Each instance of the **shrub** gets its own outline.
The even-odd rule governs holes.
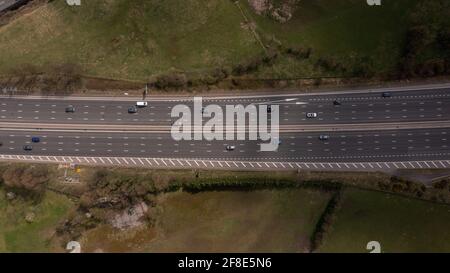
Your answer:
[[[49,172],[46,166],[40,165],[34,165],[18,164],[16,165],[12,165],[6,169],[2,176],[5,186],[19,191],[24,191],[25,193],[38,194],[42,194],[49,179]]]
[[[172,72],[172,73],[161,75],[157,77],[155,81],[150,84],[158,89],[167,89],[171,88],[176,89],[184,88],[186,87],[188,82],[187,78],[185,74],[180,72]]]

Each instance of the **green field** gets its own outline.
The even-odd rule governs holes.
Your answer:
[[[243,25],[243,17],[233,1],[223,0],[157,0],[153,1],[139,0],[106,0],[84,1],[81,7],[69,7],[64,0],[56,0],[0,28],[0,74],[8,74],[12,70],[31,64],[44,71],[53,65],[76,64],[88,75],[122,79],[146,80],[153,75],[174,70],[201,72],[210,68],[232,65],[261,54],[262,49],[249,29]],[[381,7],[369,7],[364,0],[333,0],[301,1],[292,19],[284,24],[256,14],[241,0],[241,5],[248,17],[255,21],[256,31],[267,44],[271,38],[286,46],[312,46],[315,60],[298,61],[282,56],[272,68],[261,69],[255,76],[264,77],[306,77],[324,74],[313,66],[315,61],[320,56],[330,56],[350,65],[364,57],[371,56],[380,70],[389,70],[397,63],[409,20],[408,13],[420,0],[407,0],[385,1]]]
[[[132,231],[117,234],[105,227],[93,231],[82,241],[88,251],[95,251],[99,249],[107,251],[194,252],[302,252],[308,250],[310,235],[330,196],[319,192],[307,190],[265,190],[249,192],[208,192],[193,194],[180,192],[168,194],[161,199],[160,212],[155,229],[148,228],[137,232]],[[143,238],[146,233],[148,238]]]
[[[366,246],[369,241],[379,241],[383,252],[450,252],[450,206],[431,203],[382,193],[354,190],[350,189],[345,192],[342,205],[330,233],[326,235],[324,243],[320,249],[321,252],[367,252]]]
[[[410,24],[409,14],[420,1],[416,0],[407,0],[385,1],[378,7],[368,6],[365,0],[349,0],[343,1],[323,0],[315,1],[300,1],[299,7],[291,20],[284,24],[280,24],[267,17],[253,15],[252,18],[258,23],[258,30],[268,38],[274,37],[284,45],[294,47],[298,46],[311,47],[314,51],[314,57],[332,57],[341,62],[348,65],[359,62],[361,58],[368,57],[372,58],[376,69],[380,72],[388,71],[394,68],[398,61],[402,50],[406,32]],[[308,73],[321,73],[311,69],[311,64],[305,63],[296,63],[289,60],[283,60],[270,71],[263,71],[263,75],[268,76],[271,71],[284,71],[293,69],[301,76],[308,76]],[[251,10],[247,8],[248,13],[251,14]],[[310,67],[305,72],[305,66]]]
[[[80,241],[83,252],[301,252],[308,251],[311,236],[315,226],[330,197],[330,193],[326,193],[304,189],[236,191],[205,192],[194,194],[183,192],[167,193],[158,197],[157,212],[154,216],[156,221],[153,227],[144,225],[140,227],[123,231],[117,230],[106,224],[85,232]],[[383,252],[450,252],[450,206],[438,204],[382,193],[352,189],[344,190],[341,207],[337,212],[332,226],[319,250],[321,252],[367,252],[366,245],[368,241],[380,241]],[[5,192],[0,189],[0,252],[65,252],[54,230],[60,222],[67,218],[69,211],[74,208],[74,203],[63,196],[48,191],[40,203],[17,199],[13,201],[6,201]],[[34,222],[30,223],[25,222],[25,215],[31,212],[35,214]]]
[[[58,223],[64,219],[69,210],[73,205],[72,201],[63,196],[48,191],[42,201],[37,204],[31,201],[18,200],[8,201],[6,200],[4,191],[0,189],[0,252],[51,252],[55,249],[50,240],[54,237],[55,229]],[[28,213],[34,213],[35,217],[32,223],[26,222],[25,217]]]
[[[22,17],[6,26],[0,28],[0,72],[4,73],[21,64],[30,64],[43,66],[49,64],[79,64],[85,72],[91,75],[127,79],[147,79],[150,75],[169,70],[173,68],[193,70],[217,66],[226,63],[235,62],[249,55],[255,54],[258,48],[250,33],[240,27],[240,15],[231,1],[215,0],[190,0],[186,1],[170,0],[158,0],[154,1],[138,0],[131,1],[125,0],[110,1],[106,0],[86,1],[79,7],[69,7],[64,0],[58,0],[39,8],[31,14]]]

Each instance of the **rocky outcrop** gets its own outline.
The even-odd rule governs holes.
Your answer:
[[[280,1],[268,0],[248,0],[250,5],[255,11],[258,15],[264,15],[268,16],[281,23],[284,23],[291,19],[298,3],[301,1],[299,0],[284,0]]]

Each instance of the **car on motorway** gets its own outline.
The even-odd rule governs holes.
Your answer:
[[[23,146],[23,149],[26,151],[32,151],[33,149],[34,148],[30,145],[27,145]]]
[[[65,108],[65,112],[68,113],[74,113],[75,112],[75,108],[73,106],[69,106]]]
[[[324,141],[329,140],[330,136],[328,135],[320,135],[319,137],[319,141],[320,140]]]
[[[32,137],[32,142],[35,143],[39,143],[40,142],[40,138],[38,137]]]
[[[317,118],[318,114],[316,113],[307,113],[306,116],[308,118]]]
[[[227,151],[234,151],[235,150],[235,146],[231,145],[227,145],[226,148]]]
[[[383,92],[382,95],[383,98],[388,98],[392,96],[390,92]]]
[[[148,102],[144,101],[138,101],[137,103],[136,101],[136,106],[139,107],[147,107],[148,106]]]
[[[133,114],[137,113],[137,108],[134,106],[128,108],[128,112],[129,114]]]

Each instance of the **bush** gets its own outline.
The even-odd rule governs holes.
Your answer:
[[[232,72],[233,75],[238,76],[242,76],[249,73],[257,71],[260,67],[260,66],[265,65],[269,66],[273,64],[274,62],[278,57],[278,52],[274,49],[269,49],[267,53],[260,55],[262,56],[255,57],[245,62],[239,64],[233,67]]]
[[[20,164],[16,165],[12,165],[6,169],[2,176],[5,186],[20,191],[24,191],[25,193],[40,194],[44,192],[46,185],[49,179],[49,172],[46,166],[40,165],[33,165]]]
[[[325,236],[329,231],[332,225],[336,211],[339,209],[341,202],[342,194],[342,190],[339,189],[333,196],[328,203],[325,209],[317,223],[314,231],[311,237],[311,241],[310,245],[311,252],[312,252],[318,249],[322,243]]]
[[[371,58],[367,57],[363,58],[359,59],[361,60],[357,60],[357,63],[354,68],[352,72],[353,76],[360,77],[369,78],[374,76],[375,74],[374,66],[373,61]]]
[[[312,53],[312,48],[292,48],[290,47],[285,50],[286,53],[295,57],[299,59],[309,59]]]
[[[443,51],[444,51],[448,54],[450,54],[450,28],[445,28],[447,29],[443,29],[440,31],[436,40],[438,47]]]
[[[165,74],[157,77],[155,81],[151,83],[151,86],[155,87],[158,89],[177,89],[184,88],[186,87],[188,82],[187,78],[185,74],[180,72],[172,72],[174,73]]]
[[[343,64],[337,61],[332,57],[322,57],[317,61],[316,65],[320,67],[326,71],[331,72],[344,72],[347,70],[346,69],[343,65]]]
[[[428,27],[424,26],[416,26],[411,28],[410,28],[407,33],[405,49],[404,55],[407,57],[409,56],[412,57],[416,56],[419,52],[423,50],[428,44],[432,42],[432,37],[431,32]]]
[[[139,174],[132,172],[111,172],[106,169],[99,169],[93,174],[88,183],[88,190],[80,197],[80,204],[83,208],[102,207],[108,207],[118,209],[123,209],[142,201],[145,200],[147,195],[166,191],[170,185],[171,177],[163,176],[156,174],[151,175],[145,174]]]

